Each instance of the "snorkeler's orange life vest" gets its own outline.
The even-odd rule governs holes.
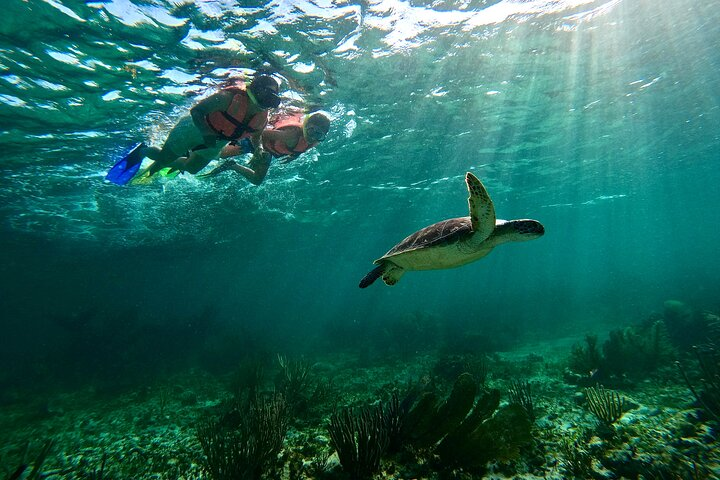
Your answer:
[[[263,148],[274,156],[279,157],[288,155],[297,156],[318,144],[317,143],[309,144],[304,137],[303,130],[302,116],[293,115],[281,119],[273,126],[272,130],[290,130],[296,133],[298,140],[294,147],[290,148],[287,144],[279,140],[271,141],[263,136]]]
[[[248,103],[250,100],[247,93],[244,89],[236,87],[231,87],[226,90],[234,91],[234,96],[228,108],[224,111],[218,111],[212,112],[206,116],[206,120],[209,126],[222,138],[228,140],[235,140],[248,137],[253,133],[263,130],[267,124],[268,116],[267,111],[260,111],[248,119],[246,114],[248,109]]]

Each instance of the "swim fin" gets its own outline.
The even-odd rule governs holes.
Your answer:
[[[134,176],[130,182],[131,185],[148,185],[159,178],[163,177],[169,179],[171,179],[177,176],[181,173],[179,170],[173,170],[169,167],[165,167],[158,171],[153,174],[149,174],[149,167]]]
[[[145,147],[144,141],[134,145],[124,153],[120,160],[112,167],[106,176],[105,179],[117,185],[125,185],[133,178],[140,168],[143,158],[141,154],[141,149]]]

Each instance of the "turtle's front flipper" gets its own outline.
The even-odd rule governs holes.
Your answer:
[[[469,194],[468,202],[473,231],[477,241],[481,241],[489,237],[495,228],[496,220],[494,205],[484,186],[477,177],[470,172],[466,172],[466,182]]]
[[[365,288],[372,284],[376,280],[382,275],[385,267],[384,263],[382,263],[376,267],[363,277],[359,284],[359,288]]]

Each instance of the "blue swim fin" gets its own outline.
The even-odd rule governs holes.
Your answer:
[[[146,145],[142,142],[141,142],[134,145],[124,153],[120,160],[112,167],[106,176],[105,179],[117,185],[125,185],[133,178],[140,168],[143,158],[141,154],[141,149]]]

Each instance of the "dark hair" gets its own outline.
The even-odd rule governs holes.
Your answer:
[[[279,85],[277,81],[273,77],[269,75],[262,74],[260,75],[256,75],[251,82],[250,87],[254,89],[271,89],[275,93],[279,93]]]
[[[326,133],[329,131],[331,122],[328,116],[321,112],[315,112],[310,115],[307,120],[307,124],[311,122],[319,127],[322,127]]]
[[[250,91],[256,99],[261,107],[266,108],[275,108],[279,106],[281,100],[278,94],[279,90],[279,84],[274,78],[268,75],[257,75],[248,87]]]

